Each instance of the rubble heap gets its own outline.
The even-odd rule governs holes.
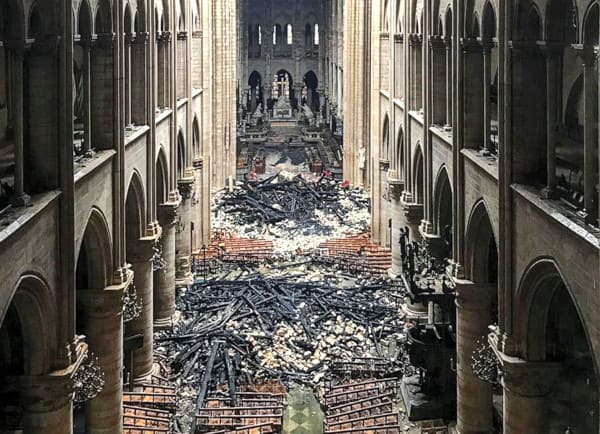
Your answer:
[[[217,229],[234,229],[241,236],[253,238],[266,238],[278,241],[276,248],[278,252],[310,249],[332,237],[340,238],[350,234],[358,234],[367,231],[369,227],[369,198],[359,189],[353,189],[325,174],[313,179],[300,175],[294,175],[283,171],[262,180],[249,180],[239,184],[233,191],[223,191],[215,197],[213,226]],[[293,243],[285,241],[293,239]]]
[[[387,372],[401,372],[405,359],[396,342],[404,339],[405,329],[396,300],[400,300],[404,293],[388,279],[382,277],[375,279],[358,278],[338,272],[334,274],[310,263],[310,259],[300,257],[291,263],[276,263],[251,271],[226,272],[227,281],[220,276],[199,282],[190,289],[180,291],[177,301],[178,313],[173,330],[157,333],[157,353],[165,356],[170,362],[181,398],[187,402],[179,412],[179,420],[184,426],[195,422],[190,418],[204,408],[208,397],[220,394],[234,402],[236,391],[241,387],[272,379],[282,380],[285,385],[296,383],[308,385],[322,395],[325,382],[342,363],[362,358],[384,361]]]

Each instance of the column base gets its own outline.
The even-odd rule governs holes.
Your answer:
[[[173,326],[173,321],[171,317],[167,318],[159,319],[155,319],[153,325],[154,331],[166,330],[170,330]]]

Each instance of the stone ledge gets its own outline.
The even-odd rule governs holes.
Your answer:
[[[541,197],[542,193],[541,191],[533,187],[520,184],[512,184],[511,189],[522,198],[540,211],[545,214],[551,219],[583,240],[587,242],[597,249],[600,249],[600,232],[593,233],[588,230],[586,226],[569,218],[563,207],[561,207],[560,202],[555,200],[545,199]]]
[[[74,167],[75,171],[74,176],[74,181],[75,185],[76,185],[85,178],[95,172],[98,168],[102,166],[106,163],[112,160],[112,157],[117,154],[115,150],[101,150],[92,157],[84,160],[78,163],[74,163]]]
[[[28,223],[40,214],[62,194],[59,190],[54,190],[52,191],[32,196],[30,205],[23,207],[12,208],[8,216],[2,217],[0,220],[0,224],[9,223],[5,226],[0,226],[0,245],[9,238],[20,231]]]
[[[460,152],[464,157],[478,167],[491,178],[498,182],[498,160],[497,158],[492,162],[488,159],[479,155],[479,151],[472,149],[462,149]]]

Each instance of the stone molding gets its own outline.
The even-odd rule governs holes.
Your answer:
[[[549,394],[552,390],[556,378],[560,372],[561,368],[561,364],[544,361],[538,361],[534,362],[524,360],[518,357],[509,356],[492,347],[501,365],[502,377],[502,386],[506,389],[522,397],[533,398],[543,397]]]
[[[166,202],[158,206],[158,220],[161,226],[165,227],[173,225],[176,223],[178,209],[181,202],[180,198],[179,201],[173,202]]]
[[[480,284],[467,280],[451,277],[452,282],[455,286],[456,296],[456,304],[458,308],[469,311],[482,311],[487,310],[491,307],[492,299],[496,292],[489,290],[489,284]]]
[[[195,179],[192,171],[192,176],[186,176],[182,178],[177,181],[178,189],[181,195],[184,200],[191,198],[193,190]]]
[[[388,179],[389,191],[391,198],[395,201],[400,201],[402,196],[402,193],[404,189],[404,181],[396,178],[390,178],[388,174]]]

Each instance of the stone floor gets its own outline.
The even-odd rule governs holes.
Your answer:
[[[297,386],[288,393],[286,398],[287,404],[284,413],[284,417],[282,434],[322,434],[323,430],[324,414],[314,394],[308,389],[301,386]]]

